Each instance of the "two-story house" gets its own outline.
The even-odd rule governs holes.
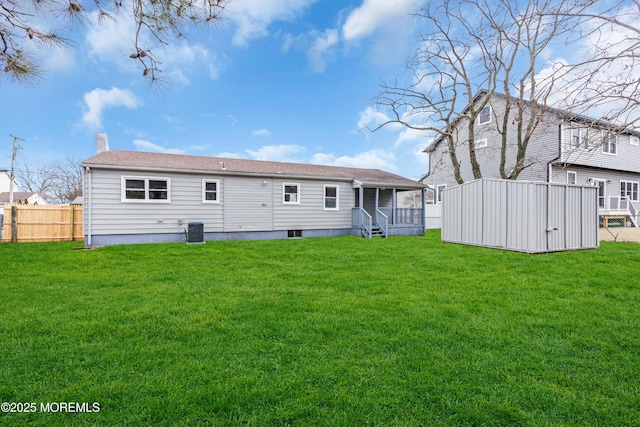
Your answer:
[[[640,132],[615,126],[610,123],[579,115],[560,109],[545,107],[539,110],[536,128],[531,135],[524,160],[525,167],[516,179],[520,180],[550,182],[571,185],[590,185],[598,187],[598,209],[602,217],[613,216],[623,218],[623,225],[638,226],[640,167]],[[501,129],[506,108],[506,96],[494,93],[475,121],[474,128],[475,153],[483,178],[500,178],[499,167],[501,159],[502,136]],[[453,168],[445,138],[441,137],[432,142],[424,151],[429,154],[430,171],[421,180],[434,192],[433,203],[437,206],[442,200],[442,192],[447,188],[458,184],[454,178]],[[462,117],[455,121],[456,154],[460,165],[460,173],[465,182],[473,180],[469,150],[469,135],[467,119]],[[532,105],[524,103],[525,119],[519,120],[512,109],[507,131],[505,172],[511,171],[515,167],[517,129],[518,123],[527,120],[526,112]],[[478,103],[487,96],[486,92],[480,92],[473,101]]]

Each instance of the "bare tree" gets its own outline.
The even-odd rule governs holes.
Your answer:
[[[528,0],[520,3],[507,0],[445,0],[441,2],[431,2],[417,11],[414,16],[427,28],[420,36],[420,45],[407,65],[410,75],[409,83],[384,84],[376,103],[390,112],[391,118],[374,130],[391,123],[399,123],[408,128],[427,131],[446,143],[455,181],[463,183],[460,167],[461,150],[467,150],[473,179],[482,178],[482,172],[476,156],[475,121],[495,93],[504,95],[506,108],[500,119],[493,121],[501,137],[499,171],[490,171],[506,179],[515,179],[535,161],[527,153],[529,142],[542,122],[545,113],[551,106],[591,113],[596,106],[616,104],[617,108],[608,108],[601,119],[629,123],[629,113],[637,110],[640,94],[640,81],[634,67],[640,48],[640,31],[636,26],[640,18],[640,2],[634,0],[636,11],[629,11],[628,2],[620,2],[603,11],[602,4],[592,0]],[[573,63],[548,64],[546,54],[550,46],[586,40],[592,41],[593,54]],[[611,79],[611,73],[598,73],[598,69],[622,68],[624,72]],[[605,36],[623,29],[629,34],[622,41]]]
[[[23,191],[36,192],[49,203],[70,203],[78,196],[82,194],[82,174],[79,160],[73,157],[68,157],[63,161],[57,161],[38,168],[29,167],[28,165],[21,165],[17,171],[17,179]]]
[[[29,48],[34,42],[44,48],[68,45],[72,42],[62,35],[63,31],[55,28],[44,30],[33,24],[33,18],[42,18],[53,27],[57,21],[77,23],[85,23],[90,13],[96,13],[100,21],[111,20],[116,21],[126,15],[132,16],[137,27],[130,57],[138,62],[144,75],[153,83],[159,79],[160,73],[159,62],[154,52],[154,45],[166,45],[168,37],[184,37],[184,28],[189,25],[207,24],[218,21],[220,14],[226,6],[227,0],[94,0],[90,1],[72,0],[0,0],[0,65],[6,77],[18,82],[32,82],[40,77],[43,71],[35,53]]]

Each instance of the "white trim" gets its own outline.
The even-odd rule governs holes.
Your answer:
[[[617,151],[618,139],[617,135],[607,131],[602,131],[602,141],[601,150],[602,154],[613,156],[617,156]],[[609,151],[611,148],[607,148],[607,151],[605,151],[605,147],[609,147],[611,146],[613,147],[613,152]],[[613,138],[613,142],[608,142],[612,136]]]
[[[486,105],[480,112],[478,115],[478,119],[477,121],[479,126],[491,123],[492,119],[492,109],[490,105]],[[489,119],[486,121],[482,121],[481,119],[483,111],[488,108],[489,109],[488,116]]]
[[[218,179],[203,179],[202,182],[202,203],[215,204],[219,204],[220,202],[220,195],[221,191],[220,184],[220,180]],[[206,184],[208,184],[209,183],[214,183],[216,184],[216,188],[215,192],[216,198],[215,200],[210,200],[206,199]]]
[[[171,178],[166,177],[148,176],[123,175],[121,178],[121,203],[171,203]],[[126,198],[126,181],[128,180],[144,181],[144,199],[130,199]],[[149,181],[166,181],[167,185],[167,199],[149,199]]]
[[[440,204],[442,203],[442,199],[441,197],[442,193],[440,190],[441,187],[443,187],[443,191],[447,189],[447,184],[440,184],[436,186],[435,197],[435,204]]]
[[[339,194],[340,186],[335,184],[324,184],[323,187],[323,210],[328,211],[339,211]],[[336,202],[336,206],[332,208],[330,208],[326,207],[326,203],[327,199],[326,191],[328,187],[335,188],[336,190],[336,194],[335,198]]]
[[[570,140],[569,145],[574,148],[581,148],[585,149],[589,147],[589,135],[588,128],[582,127],[572,127],[571,129]],[[574,137],[578,136],[578,145],[574,144]],[[575,134],[578,133],[578,135]]]
[[[630,135],[630,139],[629,141],[630,145],[639,146],[640,144],[640,137],[634,135]]]
[[[475,148],[484,148],[488,146],[488,143],[487,138],[480,138],[482,139],[477,139],[475,142]]]
[[[576,171],[567,171],[566,182],[569,185],[577,185],[578,181],[578,175]],[[569,178],[570,174],[573,174],[574,178],[573,183],[571,183]]]
[[[623,195],[627,197],[629,197],[629,201],[638,202],[639,198],[638,194],[640,189],[640,183],[637,181],[620,180],[620,184],[630,184],[635,185],[635,189],[636,199],[632,198],[634,192],[632,187],[631,192],[632,196],[628,196],[627,194]],[[620,196],[623,196],[622,194],[622,189],[620,189]],[[626,188],[624,192],[627,192]]]
[[[295,183],[283,182],[282,189],[283,193],[282,194],[282,204],[285,205],[298,205],[300,204],[301,194],[301,187],[300,183]],[[287,186],[293,186],[297,187],[296,197],[296,201],[287,201],[286,198],[287,192],[286,194],[285,190]]]

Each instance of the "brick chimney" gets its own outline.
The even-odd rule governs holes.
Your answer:
[[[107,134],[102,132],[96,134],[96,154],[99,154],[105,151],[109,150]]]

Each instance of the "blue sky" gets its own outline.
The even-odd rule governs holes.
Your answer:
[[[416,6],[413,0],[360,0],[356,1],[288,0],[233,0],[217,26],[189,30],[188,41],[171,41],[167,48],[158,52],[168,84],[163,90],[151,89],[128,55],[132,52],[131,23],[121,18],[118,23],[95,26],[89,23],[66,34],[74,40],[73,48],[46,51],[42,59],[48,74],[34,86],[19,85],[6,80],[0,81],[0,170],[11,167],[12,134],[23,138],[17,164],[37,166],[72,156],[81,160],[94,155],[96,132],[107,132],[111,149],[151,151],[374,168],[378,168],[416,179],[428,170],[427,157],[420,152],[430,143],[427,135],[407,131],[398,127],[388,127],[373,133],[363,128],[374,123],[378,115],[372,102],[382,83],[404,71],[404,64],[416,46],[417,34],[409,14]]]

